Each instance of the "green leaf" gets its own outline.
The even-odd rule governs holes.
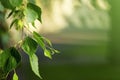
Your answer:
[[[21,5],[23,0],[9,0],[10,4],[15,7],[16,7]]]
[[[8,51],[6,50],[4,51],[2,51],[0,55],[0,68],[3,68],[6,62],[10,55]]]
[[[33,36],[36,42],[40,45],[43,50],[45,49],[45,46],[44,41],[41,35],[40,35],[36,32],[34,30],[33,35]]]
[[[9,73],[9,72],[17,67],[21,61],[21,57],[18,51],[13,47],[10,48],[5,50],[4,50],[2,54],[0,54],[0,66],[5,73]]]
[[[2,4],[1,3],[0,1],[0,11],[3,12],[4,10],[4,8]]]
[[[0,0],[2,5],[6,8],[10,9],[14,9],[15,8],[11,5],[9,0]],[[16,1],[17,0],[15,0],[15,1]]]
[[[22,49],[27,53],[29,57],[32,70],[38,77],[42,78],[39,73],[38,63],[38,59],[36,55],[35,54],[38,44],[31,38],[30,37],[26,37],[22,45]]]
[[[49,58],[52,59],[51,52],[49,50],[45,49],[44,51],[44,55]]]
[[[35,26],[35,22],[33,22],[31,23],[34,28],[37,28]]]
[[[16,24],[16,29],[19,30],[23,28],[23,24],[24,25],[22,20],[18,20]]]
[[[13,80],[18,80],[18,75],[17,77],[16,71],[13,76]]]
[[[32,70],[38,77],[42,79],[42,78],[39,73],[39,72],[38,59],[36,55],[34,54],[30,56],[29,55],[30,61],[30,62]]]
[[[18,20],[19,19],[14,19],[10,25],[10,30],[14,24],[17,24]]]
[[[36,51],[38,45],[32,38],[28,37],[27,36],[23,42],[22,47],[22,48],[29,56],[34,54]]]
[[[7,18],[8,18],[15,12],[15,8],[13,9],[12,10],[8,15]]]
[[[27,7],[31,8],[33,10],[37,13],[38,17],[37,19],[41,22],[42,22],[41,16],[42,12],[40,7],[32,3],[28,3]]]
[[[17,67],[17,62],[13,56],[10,56],[7,60],[3,68],[3,70],[7,73],[8,73]]]
[[[52,47],[52,44],[50,40],[44,37],[43,38],[50,47]]]
[[[24,12],[25,18],[28,24],[29,23],[33,23],[38,17],[37,11],[36,13],[33,9],[32,9],[28,7],[27,7]]]
[[[52,55],[56,53],[60,53],[61,52],[53,48],[50,48],[51,53]]]
[[[22,62],[21,61],[21,57],[20,53],[15,49],[17,48],[11,47],[10,50],[11,56],[13,56],[17,62],[18,63]]]
[[[52,50],[56,53],[60,53],[61,52],[55,49]]]
[[[22,21],[18,19],[14,19],[11,24],[10,26],[10,30],[15,23],[16,30],[19,30],[23,28],[23,22]]]
[[[27,0],[31,3],[36,3],[36,1],[34,0]]]

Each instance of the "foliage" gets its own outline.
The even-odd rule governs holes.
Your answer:
[[[46,38],[42,36],[38,33],[34,31],[29,35],[24,33],[26,36],[20,41],[14,46],[7,49],[3,50],[0,49],[0,74],[3,74],[0,76],[0,80],[6,78],[10,72],[14,70],[13,80],[18,80],[18,77],[15,71],[16,67],[21,63],[21,57],[20,53],[18,49],[20,49],[21,48],[29,57],[30,64],[33,72],[40,78],[42,79],[42,78],[39,73],[38,60],[38,58],[36,54],[35,55],[38,46],[39,46],[43,49],[44,53],[45,56],[51,59],[52,59],[52,57],[51,55],[55,53],[57,53],[60,51],[55,50],[52,45],[50,41]],[[12,19],[13,19],[11,23],[10,28],[14,27],[17,30],[21,30],[23,33],[25,28],[26,29],[30,27],[29,25],[30,23],[34,25],[35,20],[40,20],[38,21],[42,22],[41,15],[41,8],[34,3],[33,4],[34,0],[4,0],[0,0],[0,8],[2,12],[3,10],[4,9],[12,11],[8,14],[7,18],[12,17]],[[2,5],[2,9],[1,7]]]

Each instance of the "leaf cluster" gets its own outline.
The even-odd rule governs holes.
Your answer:
[[[59,51],[53,48],[52,44],[49,40],[38,33],[34,31],[30,33],[32,34],[24,37],[21,41],[14,45],[19,45],[19,47],[15,46],[9,48],[5,50],[1,50],[0,48],[0,70],[2,73],[2,78],[0,75],[0,80],[8,75],[9,73],[10,72],[14,70],[13,80],[18,80],[18,77],[15,71],[16,67],[21,63],[21,58],[20,51],[17,49],[21,48],[29,57],[30,65],[32,69],[32,70],[38,77],[42,79],[42,78],[39,72],[38,62],[38,58],[36,54],[35,54],[38,47],[39,46],[43,49],[44,53],[45,56],[51,59],[52,59],[52,55],[55,53],[59,53]],[[41,15],[42,13],[41,8],[34,3],[31,3],[31,0],[0,0],[1,5],[6,9],[11,11],[9,13],[7,18],[12,17],[12,19],[13,19],[11,23],[10,28],[14,27],[17,30],[25,30],[23,29],[30,26],[28,24],[30,23],[34,25],[35,20],[40,20],[38,21],[42,22]]]

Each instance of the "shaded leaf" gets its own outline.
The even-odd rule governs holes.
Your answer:
[[[1,3],[0,1],[0,11],[3,12],[4,10],[4,8],[2,4]]]
[[[11,56],[13,56],[17,62],[18,63],[20,63],[21,59],[21,56],[19,52],[13,47],[11,47],[10,50]]]
[[[51,52],[49,50],[45,49],[44,51],[44,55],[49,58],[52,59]]]
[[[2,5],[6,8],[10,9],[14,9],[15,8],[11,5],[9,0],[0,0]]]
[[[7,61],[7,59],[8,59],[10,55],[8,51],[6,50],[4,51],[2,51],[0,55],[0,68],[4,69],[3,68],[4,66]]]
[[[28,37],[27,36],[23,42],[22,47],[22,48],[29,56],[34,54],[36,51],[38,45],[32,38]]]
[[[36,32],[34,30],[33,35],[33,36],[36,42],[40,45],[42,49],[45,49],[45,46],[44,41],[41,35],[40,35]]]
[[[7,18],[8,18],[15,12],[15,8],[13,9],[12,10],[8,15]]]
[[[23,0],[9,0],[10,4],[15,7],[16,7],[21,5]]]
[[[33,0],[27,0],[31,3],[35,3],[37,1]]]
[[[11,71],[17,67],[17,62],[13,56],[10,56],[7,60],[3,68],[5,69],[3,70],[7,73]]]
[[[37,11],[36,13],[33,9],[32,9],[28,7],[27,7],[24,12],[25,18],[27,22],[27,23],[31,23],[35,21],[38,17]]]
[[[28,3],[27,7],[31,8],[33,10],[37,13],[38,17],[37,19],[41,22],[42,22],[41,16],[42,12],[40,7],[32,3]]]
[[[21,57],[18,51],[13,47],[10,48],[5,50],[4,50],[2,54],[0,54],[0,60],[1,64],[0,62],[1,65],[0,66],[5,73],[8,73],[12,70],[18,66],[21,61]]]
[[[34,28],[36,28],[35,23],[36,22],[33,22],[31,23]]]
[[[38,77],[42,79],[42,78],[39,73],[39,72],[38,59],[36,55],[34,54],[30,56],[29,55],[30,61],[30,62],[32,70]]]
[[[12,26],[18,22],[18,19],[14,19],[11,24],[10,27],[11,29],[12,27]]]

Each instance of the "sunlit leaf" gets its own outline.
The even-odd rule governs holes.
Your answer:
[[[18,75],[17,77],[16,71],[13,76],[13,80],[18,80]]]
[[[21,30],[23,27],[23,22],[22,21],[18,19],[14,19],[11,24],[10,26],[10,30],[13,26],[14,24],[15,26],[16,31],[17,30]]]
[[[16,7],[21,5],[23,0],[9,0],[10,4],[15,7]]]
[[[30,62],[32,70],[38,77],[42,79],[42,78],[39,73],[39,72],[38,59],[36,55],[34,54],[30,56],[29,55],[30,61]]]
[[[49,49],[51,50],[52,55],[56,53],[60,53],[61,52],[53,48]]]
[[[52,59],[51,52],[49,50],[45,49],[44,51],[44,55],[49,58]]]
[[[33,55],[36,51],[38,45],[32,38],[28,37],[27,36],[23,42],[22,47],[22,49],[29,55]]]
[[[55,49],[54,50],[55,53],[59,53],[61,52]]]
[[[33,36],[36,42],[40,45],[42,49],[45,49],[45,46],[42,36],[38,34],[38,33],[34,31],[33,34]]]
[[[23,28],[23,21],[22,20],[18,20],[16,26],[17,29],[19,30]]]
[[[28,7],[27,7],[24,12],[25,18],[28,23],[31,23],[35,21],[38,17],[37,11],[36,13],[33,9],[32,9]]]
[[[41,22],[42,22],[41,16],[42,12],[40,7],[32,3],[28,3],[27,7],[31,8],[33,10],[37,13],[38,17],[37,19]]]

